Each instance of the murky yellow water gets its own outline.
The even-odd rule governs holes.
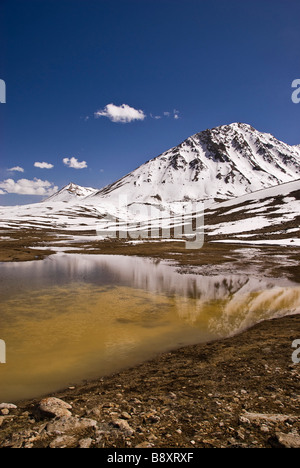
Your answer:
[[[249,287],[249,281],[238,278],[227,283],[218,279],[197,278],[197,282],[191,286],[193,275],[179,275],[169,267],[164,272],[169,271],[169,287],[162,291],[157,286],[161,281],[161,270],[158,266],[155,270],[158,277],[158,284],[141,288],[141,272],[136,276],[132,286],[122,284],[119,277],[114,278],[116,284],[103,284],[103,280],[96,282],[73,280],[62,285],[55,284],[48,286],[26,287],[3,291],[0,309],[0,339],[5,340],[7,348],[7,364],[0,366],[0,401],[10,401],[42,395],[81,381],[111,373],[149,358],[160,352],[184,345],[231,335],[264,319],[300,310],[300,288],[296,286],[273,286],[266,290],[259,285]],[[182,289],[185,281],[188,287]],[[146,269],[151,267],[145,263]]]

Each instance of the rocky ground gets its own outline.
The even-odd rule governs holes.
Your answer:
[[[136,448],[164,448],[259,447],[263,448],[278,447],[300,447],[300,365],[292,362],[292,342],[300,337],[300,315],[259,324],[238,336],[221,341],[188,347],[159,356],[155,359],[112,376],[71,388],[40,400],[21,402],[16,406],[7,404],[0,405],[0,448],[63,448],[67,447],[94,448]]]

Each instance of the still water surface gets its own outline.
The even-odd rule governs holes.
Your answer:
[[[0,366],[0,401],[11,401],[43,395],[81,381],[106,375],[153,357],[158,353],[182,346],[233,335],[262,320],[300,311],[300,286],[287,280],[234,275],[230,276],[204,276],[193,274],[181,274],[169,263],[134,257],[104,256],[55,255],[41,262],[35,262],[0,264],[0,339],[5,340],[7,348],[7,364]]]

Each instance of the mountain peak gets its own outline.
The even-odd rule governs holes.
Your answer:
[[[72,182],[70,182],[58,192],[47,199],[46,201],[65,202],[76,201],[79,199],[83,199],[96,193],[97,191],[96,189],[87,187],[83,187],[76,184]]]
[[[76,192],[81,189],[84,188],[72,182],[71,182],[62,189],[65,190],[72,192]]]
[[[254,127],[249,124],[241,122],[232,122],[234,123],[222,125],[218,127],[215,127],[213,130],[230,128],[234,130],[239,129],[245,129],[251,131],[257,131]]]
[[[273,135],[260,132],[248,124],[238,122],[205,130],[190,137],[177,146],[154,158],[123,178],[99,191],[96,196],[100,198],[114,198],[125,195],[130,203],[153,203],[159,199],[165,202],[181,202],[187,200],[202,200],[225,199],[236,197],[283,183],[290,182],[300,178],[300,147],[292,147],[276,139]]]

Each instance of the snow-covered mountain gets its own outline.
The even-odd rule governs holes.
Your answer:
[[[110,225],[109,219],[116,217],[122,223],[140,223],[147,231],[149,224],[149,205],[151,205],[151,217],[158,225],[162,217],[165,226],[181,225],[180,214],[194,213],[193,201],[205,200],[205,230],[210,238],[221,239],[279,239],[299,237],[300,209],[300,146],[290,146],[279,141],[270,134],[261,133],[247,124],[233,124],[205,131],[192,136],[179,145],[146,163],[118,181],[100,190],[82,187],[71,183],[56,194],[44,201],[33,205],[10,207],[0,207],[0,228],[7,229],[37,228],[93,235]]]
[[[148,162],[116,182],[108,186],[91,196],[96,204],[97,199],[114,201],[126,195],[129,203],[175,202],[177,201],[218,199],[223,200],[291,181],[300,178],[300,146],[290,146],[278,140],[270,134],[262,133],[247,124],[235,123],[230,125],[222,126],[193,135],[182,143]]]
[[[96,189],[83,187],[77,185],[73,183],[71,183],[66,186],[61,189],[61,190],[44,201],[44,203],[55,202],[76,202],[94,194],[98,192]]]

